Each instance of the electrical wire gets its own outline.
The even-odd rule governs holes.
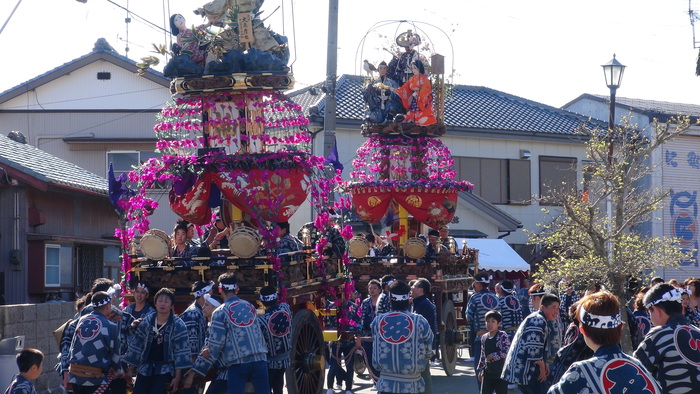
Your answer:
[[[168,33],[168,31],[162,27],[159,26],[139,15],[130,11],[129,9],[122,6],[118,4],[111,0],[105,0],[112,4],[126,11],[131,15],[135,17],[140,19],[153,27],[161,31]]]
[[[81,133],[88,130],[102,126],[115,122],[137,115],[144,113],[152,109],[162,108],[163,104],[159,104],[148,108],[133,112],[106,122],[104,122],[81,129],[64,135],[56,136],[51,136],[51,139],[49,141],[41,143],[37,143],[37,148],[40,145],[44,145],[50,142],[58,141],[76,134]]]
[[[77,102],[87,100],[91,100],[100,98],[120,96],[121,95],[131,94],[145,92],[159,90],[164,89],[161,87],[156,88],[152,88],[140,90],[109,94],[105,95],[95,96],[86,97],[77,99],[63,100],[56,101],[43,103],[44,105],[64,103]],[[24,109],[24,106],[15,106],[13,107],[7,107],[3,110]],[[40,102],[36,99],[36,103],[43,109],[45,109]]]
[[[18,1],[14,8],[0,29],[0,35],[12,17],[22,1],[23,0],[18,0]]]

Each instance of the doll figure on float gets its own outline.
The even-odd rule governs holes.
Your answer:
[[[368,84],[363,93],[363,97],[367,105],[367,110],[365,114],[365,121],[369,123],[390,123],[397,114],[404,112],[401,100],[397,94],[391,90],[399,87],[398,83],[387,76],[388,67],[386,62],[382,61],[378,67],[379,78],[373,80]]]
[[[393,121],[402,121],[405,123],[413,123],[420,126],[428,126],[437,123],[433,105],[433,95],[431,83],[428,77],[425,73],[425,68],[421,60],[415,60],[411,65],[412,74],[411,78],[398,89],[392,89],[401,99],[404,108],[408,111],[402,120],[401,115],[397,116]]]

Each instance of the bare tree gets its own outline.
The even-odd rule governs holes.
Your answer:
[[[680,118],[664,123],[654,122],[647,130],[639,130],[626,120],[622,126],[609,130],[581,127],[580,132],[588,138],[585,143],[586,159],[577,170],[584,174],[580,189],[571,185],[553,185],[548,196],[539,196],[540,201],[546,201],[555,207],[542,209],[551,216],[551,222],[539,225],[542,231],[529,233],[529,243],[542,245],[553,254],[543,262],[535,276],[540,281],[553,285],[565,277],[576,283],[587,283],[593,280],[599,281],[617,297],[622,305],[626,305],[628,280],[658,268],[675,266],[688,255],[683,252],[675,239],[651,236],[640,231],[640,225],[652,219],[652,213],[660,208],[669,191],[652,184],[649,177],[659,169],[652,162],[652,154],[664,144],[687,130],[690,124],[689,118]],[[622,349],[628,352],[633,349],[628,326],[624,327]],[[628,322],[626,310],[622,308],[622,320]]]

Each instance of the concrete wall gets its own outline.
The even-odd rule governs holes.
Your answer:
[[[34,382],[38,394],[55,393],[63,393],[61,386],[61,380],[54,368],[58,361],[59,348],[53,336],[53,331],[69,319],[73,318],[75,311],[73,302],[62,302],[60,303],[25,304],[0,306],[0,335],[3,339],[21,335],[25,336],[24,348],[36,348],[42,351],[45,355],[43,366],[43,374]],[[3,370],[0,374],[17,374],[16,367],[12,372]]]

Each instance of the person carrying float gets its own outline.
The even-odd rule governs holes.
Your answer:
[[[220,289],[226,298],[225,302],[214,311],[209,329],[207,348],[197,357],[192,368],[185,376],[185,388],[190,386],[195,373],[205,377],[210,368],[219,360],[221,365],[228,369],[228,393],[243,393],[247,379],[251,381],[256,393],[269,393],[270,389],[268,377],[267,358],[267,348],[260,327],[256,323],[256,310],[253,305],[237,296],[239,288],[235,274],[230,271],[219,276],[218,280]]]
[[[679,290],[669,284],[664,283],[653,286],[644,296],[643,301],[650,317],[653,327],[633,354],[656,379],[659,383],[663,392],[672,394],[695,392],[700,385],[700,331],[691,325],[682,313],[682,296]]]
[[[422,393],[425,389],[425,384],[421,374],[428,365],[428,359],[432,352],[432,344],[434,337],[430,324],[424,317],[408,311],[410,294],[410,286],[397,279],[389,288],[391,307],[389,312],[376,316],[371,325],[373,343],[373,352],[372,363],[381,373],[376,385],[377,389],[380,393]]]
[[[522,392],[526,394],[543,394],[547,392],[548,386],[546,381],[550,370],[547,359],[548,340],[550,336],[550,326],[548,322],[555,320],[558,315],[560,302],[558,296],[551,294],[544,294],[541,299],[541,303],[538,310],[528,315],[518,329],[509,349],[501,378],[512,384],[517,384]]]
[[[522,310],[519,299],[516,295],[513,282],[509,280],[505,280],[501,282],[500,287],[504,294],[498,298],[498,303],[496,309],[500,312],[502,319],[501,329],[507,333],[510,341],[512,341],[515,334],[523,319]]]
[[[121,374],[120,357],[120,345],[119,330],[117,326],[106,317],[112,311],[111,298],[106,292],[100,291],[92,295],[91,302],[92,312],[81,317],[77,324],[70,348],[69,367],[69,381],[72,385],[74,393],[80,394],[105,393],[110,383],[110,373]]]
[[[474,293],[469,299],[466,309],[466,315],[467,323],[471,328],[471,337],[472,349],[474,368],[476,370],[478,366],[478,359],[481,349],[481,336],[487,332],[486,328],[485,317],[486,313],[491,310],[496,309],[498,305],[498,299],[495,294],[489,291],[488,286],[492,277],[483,272],[479,272],[474,278],[473,287]]]
[[[192,362],[194,362],[202,349],[205,341],[207,328],[207,320],[203,313],[203,306],[205,302],[205,295],[210,295],[214,284],[213,282],[209,282],[197,281],[192,287],[192,294],[195,298],[193,303],[188,306],[179,316],[187,328],[190,352]],[[196,393],[196,388],[189,388],[182,391],[183,394],[190,393]]]
[[[273,286],[266,286],[260,289],[260,299],[265,308],[265,313],[258,317],[257,321],[267,345],[267,362],[269,381],[271,389],[273,394],[282,394],[283,392],[285,370],[290,366],[290,351],[292,346],[291,335],[291,331],[292,313],[290,307],[287,303],[278,301],[278,296],[277,289]]]
[[[166,384],[172,390],[177,390],[181,377],[182,371],[188,369],[191,365],[187,328],[184,322],[173,313],[173,308],[175,301],[174,293],[166,287],[158,291],[154,297],[156,312],[145,316],[139,325],[126,353],[123,361],[130,365],[128,376],[133,376],[135,371],[137,375],[134,387],[134,394],[143,394],[162,389]]]
[[[594,352],[593,357],[586,360],[574,363],[564,374],[559,381],[549,389],[548,394],[589,393],[607,393],[611,392],[626,393],[640,393],[657,394],[662,392],[657,382],[648,370],[637,360],[623,353],[620,344],[622,333],[622,324],[619,302],[613,294],[605,291],[586,295],[578,305],[577,312],[580,322],[580,329],[586,343]]]

